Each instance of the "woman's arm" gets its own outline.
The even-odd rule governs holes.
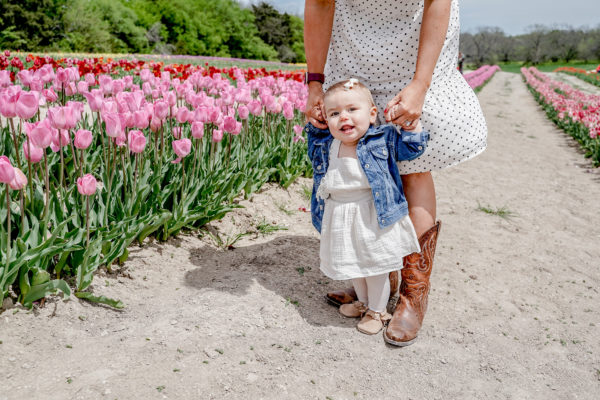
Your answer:
[[[434,69],[444,44],[449,22],[451,7],[451,0],[425,0],[419,42],[415,74],[411,82],[387,104],[385,112],[386,121],[400,125],[406,130],[414,129],[421,115],[426,93],[431,83]],[[405,124],[410,121],[410,125]]]
[[[324,71],[332,31],[333,19],[335,7],[335,0],[305,0],[304,23],[304,41],[308,72],[315,73],[323,73]],[[323,105],[323,91],[321,82],[314,81],[309,83],[308,88],[308,98],[305,113],[307,122],[311,123],[316,127],[322,129],[326,129],[327,127],[324,116]]]

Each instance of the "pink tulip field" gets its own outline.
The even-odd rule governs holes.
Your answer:
[[[496,65],[484,65],[476,70],[464,74],[464,78],[472,89],[477,92],[481,90],[485,85],[493,76],[496,72],[500,70],[500,67]]]
[[[534,67],[520,69],[522,74],[529,88],[537,100],[543,107],[549,118],[579,142],[586,153],[586,157],[590,157],[595,166],[600,166],[600,96],[584,93],[565,83],[554,80]]]
[[[220,218],[236,206],[234,198],[241,195],[248,196],[268,181],[275,181],[286,187],[299,176],[311,174],[301,127],[307,94],[305,85],[295,80],[272,76],[248,78],[243,69],[234,68],[226,75],[211,73],[200,67],[185,78],[173,78],[170,72],[139,68],[114,74],[80,74],[76,67],[57,67],[47,64],[35,69],[16,72],[0,70],[0,260],[0,301],[10,294],[27,306],[53,292],[62,291],[67,298],[73,289],[75,296],[117,307],[123,307],[120,301],[94,295],[87,290],[96,270],[103,265],[109,270],[115,261],[123,262],[128,256],[127,247],[134,241],[143,242],[150,234],[163,241],[184,229],[196,229],[212,220]]]

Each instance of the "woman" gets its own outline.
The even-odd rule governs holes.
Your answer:
[[[354,77],[366,84],[372,92],[379,114],[379,120],[401,125],[406,130],[414,129],[420,119],[425,130],[431,132],[431,139],[426,152],[415,160],[398,163],[409,208],[409,214],[417,233],[422,251],[405,257],[399,297],[393,317],[384,333],[385,342],[400,346],[411,344],[417,336],[426,310],[430,276],[440,222],[436,223],[436,204],[434,184],[430,171],[452,166],[480,154],[486,147],[487,128],[477,99],[456,68],[460,30],[458,0],[395,1],[391,0],[305,0],[305,18],[304,37],[308,71],[307,78],[309,94],[306,111],[307,121],[322,129],[326,128],[322,110],[323,100],[323,89],[335,82]],[[340,304],[355,301],[355,293],[351,288],[340,292],[332,292],[327,295],[331,301]]]

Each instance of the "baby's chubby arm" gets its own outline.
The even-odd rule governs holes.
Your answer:
[[[427,143],[430,137],[429,132],[424,131],[420,121],[419,122],[415,129],[410,131],[406,131],[402,129],[397,125],[387,125],[395,131],[391,133],[394,140],[392,140],[395,148],[394,153],[397,161],[412,160],[422,155],[426,149]]]

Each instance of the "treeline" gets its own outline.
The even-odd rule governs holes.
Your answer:
[[[529,28],[526,34],[511,36],[507,36],[500,27],[481,27],[474,33],[462,33],[460,39],[460,48],[467,61],[476,65],[493,64],[497,62],[521,61],[536,65],[548,61],[563,61],[568,62],[575,59],[587,61],[600,60],[600,26],[594,29],[586,28],[575,29],[571,27],[553,28],[542,25],[534,25]]]
[[[53,51],[109,53],[149,53],[214,56],[269,60],[295,63],[305,61],[303,39],[303,21],[297,16],[279,13],[274,7],[265,2],[245,8],[233,0],[32,0],[8,1],[2,0],[0,4],[0,48],[27,51]]]

